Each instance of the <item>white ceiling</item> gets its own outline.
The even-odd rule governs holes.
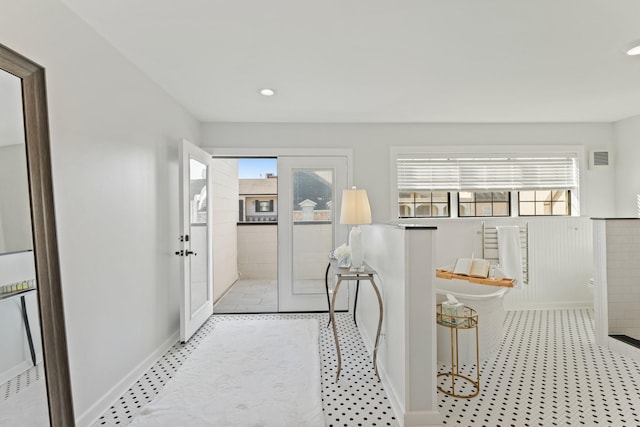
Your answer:
[[[640,57],[626,57],[625,52],[630,42],[640,39],[640,1],[634,0],[186,0],[63,0],[69,7],[184,106],[202,121],[320,122],[566,122],[614,121],[640,113]],[[267,99],[256,92],[263,87],[273,87],[279,94]]]

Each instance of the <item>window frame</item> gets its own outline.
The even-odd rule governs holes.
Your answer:
[[[272,200],[262,200],[256,199],[254,209],[257,214],[260,213],[267,213],[274,212],[274,201]]]
[[[409,202],[413,205],[414,216],[400,216],[400,206],[401,204],[399,190],[397,196],[396,210],[396,214],[399,219],[410,219],[433,218],[451,218],[451,192],[437,191],[442,192],[447,194],[446,199],[446,207],[447,215],[429,216],[416,216],[416,200],[414,195],[413,202]],[[428,190],[422,191],[423,192],[429,192],[430,194],[428,205],[431,207],[430,212],[433,212],[434,203],[433,200],[433,195],[434,191]],[[436,204],[442,204],[445,202],[436,202]],[[416,193],[416,191],[410,191],[410,193]],[[426,204],[426,201],[421,204]]]
[[[536,193],[544,191],[549,191],[553,193],[555,191],[566,191],[566,194],[564,202],[568,211],[568,214],[553,214],[553,205],[554,201],[552,200],[549,202],[552,204],[551,209],[552,214],[536,214],[536,206],[538,202],[535,198],[535,195],[533,201],[525,200],[524,203],[534,203],[534,214],[521,214],[520,204],[524,202],[521,200],[520,193],[528,190],[517,191],[517,196],[518,216],[525,217],[563,217],[572,216],[572,191],[568,189],[564,190],[552,189],[548,189],[546,190],[536,190],[531,192]]]
[[[505,190],[501,191],[473,191],[461,190],[457,192],[457,213],[459,218],[503,218],[512,216],[512,191]],[[478,203],[484,203],[482,204],[491,203],[491,215],[484,215],[478,214],[477,206]],[[476,206],[474,207],[475,215],[460,215],[461,209],[461,205],[464,204],[472,204]],[[494,215],[495,210],[494,207],[494,203],[499,203],[506,204],[507,208],[507,215]],[[460,198],[460,192],[473,193],[474,200],[470,202],[462,202]],[[478,202],[477,197],[477,193],[491,193],[491,201],[482,201]],[[507,200],[494,200],[495,193],[507,193]]]
[[[431,146],[390,146],[390,205],[391,218],[400,222],[426,219],[453,218],[479,218],[475,216],[459,216],[459,191],[479,191],[461,189],[449,190],[449,217],[399,217],[398,160],[400,156],[414,155],[433,156],[433,158],[458,158],[474,156],[478,157],[505,156],[530,156],[551,157],[564,154],[569,154],[576,159],[577,175],[577,187],[569,189],[570,216],[581,216],[581,207],[584,203],[584,173],[580,173],[587,170],[586,165],[585,147],[581,145],[486,145],[482,147],[480,153],[477,145],[468,145],[450,146],[435,145]],[[517,193],[522,190],[517,189],[502,189],[510,192],[510,217],[532,217],[527,215],[520,215]],[[503,216],[497,217],[486,217],[489,218],[508,218]],[[549,217],[560,217],[560,215],[549,215]],[[489,191],[501,191],[498,189],[490,189]],[[558,190],[556,189],[539,189],[543,190]]]

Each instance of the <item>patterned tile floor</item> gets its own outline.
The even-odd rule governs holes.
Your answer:
[[[496,355],[481,364],[481,392],[477,397],[466,400],[453,398],[438,392],[440,410],[445,426],[516,426],[570,426],[577,425],[640,426],[640,363],[594,345],[593,311],[588,309],[573,310],[519,311],[507,313],[504,338]],[[194,349],[213,329],[216,322],[236,319],[319,318],[321,327],[322,393],[327,426],[398,426],[383,388],[375,379],[369,356],[349,314],[337,314],[345,349],[342,379],[334,385],[335,359],[331,328],[326,328],[327,314],[273,315],[227,315],[213,316],[187,345],[176,344],[96,422],[94,426],[120,426],[128,424],[142,406],[151,400]],[[0,388],[5,399],[15,396],[29,380],[18,378]],[[470,375],[474,366],[463,366],[463,371]],[[39,381],[37,371],[28,374],[34,381]],[[446,367],[442,365],[438,369],[443,372]]]
[[[94,427],[127,425],[146,403],[150,402],[188,356],[206,336],[214,330],[217,322],[239,319],[261,319],[268,321],[273,319],[314,318],[319,320],[320,330],[321,372],[323,406],[327,426],[334,427],[342,426],[349,427],[389,426],[398,427],[397,421],[381,383],[377,381],[370,358],[358,331],[348,313],[337,313],[336,317],[340,332],[343,366],[340,381],[334,382],[336,366],[335,349],[331,328],[327,328],[328,314],[213,315],[188,343],[175,345],[139,380],[95,423]]]
[[[640,363],[600,347],[594,344],[593,309],[575,309],[571,310],[528,311],[508,312],[505,322],[505,335],[495,356],[481,364],[481,392],[477,397],[467,400],[452,398],[439,392],[439,407],[445,426],[568,426],[579,425],[640,426]],[[470,376],[475,372],[472,365],[464,367],[464,372]],[[466,386],[459,391],[467,393],[471,390]],[[445,365],[439,367],[440,373],[445,371]]]

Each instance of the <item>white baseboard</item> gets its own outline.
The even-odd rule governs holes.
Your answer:
[[[640,363],[640,349],[621,341],[614,338],[608,337],[608,346],[609,350],[622,355],[630,358]]]
[[[392,408],[401,427],[404,427],[403,423],[404,421],[404,405],[399,397],[388,376],[385,369],[384,363],[380,363],[378,366],[378,371],[380,379],[387,394]],[[357,328],[369,354],[372,358],[374,346],[374,339],[367,334],[366,329],[358,327]],[[381,335],[380,346],[381,346],[384,339],[384,335]],[[356,316],[359,323],[361,321],[360,316]]]
[[[115,401],[119,398],[149,369],[178,341],[180,332],[176,331],[151,354],[131,371],[98,400],[87,410],[79,416],[76,417],[76,427],[87,427],[93,425],[106,410],[110,408]]]
[[[525,303],[505,304],[504,308],[506,311],[535,310],[557,310],[566,309],[589,308],[593,308],[593,301],[590,300],[586,301],[567,301],[563,302],[533,303]]]
[[[400,427],[442,427],[442,417],[439,411],[404,412],[404,404],[399,397],[386,372],[384,363],[378,363],[378,372],[382,383]],[[365,328],[358,328],[359,331],[369,355],[372,356],[374,346],[373,344],[374,340],[366,332]],[[381,344],[384,337],[385,336],[381,336]],[[359,315],[357,320],[360,322]]]
[[[0,374],[0,385],[5,383],[16,376],[32,367],[33,365],[30,358],[24,360],[18,364],[6,370]]]
[[[409,412],[405,414],[404,421],[404,427],[443,427],[441,414],[437,411],[422,411],[420,412]]]

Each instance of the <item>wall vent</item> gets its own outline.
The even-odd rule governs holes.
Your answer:
[[[607,150],[594,150],[590,152],[589,165],[591,169],[598,168],[608,168],[611,164],[611,153]]]

